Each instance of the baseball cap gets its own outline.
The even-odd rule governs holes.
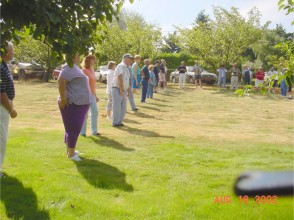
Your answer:
[[[133,59],[133,56],[130,54],[124,54],[123,57],[123,59],[129,58]]]

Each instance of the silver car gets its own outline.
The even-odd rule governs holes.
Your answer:
[[[96,79],[97,81],[106,83],[107,82],[108,66],[106,65],[102,65],[104,66],[100,66],[95,72]]]
[[[201,74],[201,79],[202,83],[204,83],[208,85],[213,85],[217,80],[217,75],[213,73],[210,73],[205,70],[203,70],[203,72]],[[195,74],[193,70],[193,66],[186,66],[187,70],[187,73],[185,73],[186,77],[186,82],[189,83],[194,84],[195,82]],[[179,80],[179,72],[177,69],[171,73],[170,76],[170,81],[174,83],[174,84],[178,82]]]

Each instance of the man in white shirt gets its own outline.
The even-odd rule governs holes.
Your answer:
[[[113,113],[112,124],[115,128],[116,127],[124,126],[122,122],[125,116],[126,110],[127,97],[127,93],[128,93],[130,88],[129,87],[130,74],[129,67],[132,61],[133,57],[129,54],[125,54],[122,61],[116,68],[114,73],[114,77],[112,85],[112,100],[113,104],[112,109]]]

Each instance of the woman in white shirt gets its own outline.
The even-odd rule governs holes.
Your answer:
[[[111,119],[112,118],[111,114],[112,108],[112,91],[111,93],[112,88],[112,84],[114,76],[114,71],[116,67],[116,63],[113,61],[109,61],[108,64],[108,68],[107,81],[107,85],[106,92],[108,95],[107,109],[107,119]]]

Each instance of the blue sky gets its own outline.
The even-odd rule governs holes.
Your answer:
[[[151,23],[157,24],[161,27],[164,34],[174,30],[173,25],[181,27],[189,27],[194,21],[197,15],[202,9],[213,18],[212,6],[221,6],[227,9],[233,6],[239,8],[240,13],[245,17],[250,10],[255,6],[260,10],[262,15],[261,22],[263,25],[267,21],[272,21],[270,27],[273,28],[278,24],[282,24],[288,32],[294,32],[294,26],[291,26],[291,20],[293,20],[293,14],[286,16],[284,11],[278,11],[278,5],[277,7],[278,0],[204,0],[134,0],[133,5],[126,1],[124,8],[132,10],[144,16],[147,21]]]

